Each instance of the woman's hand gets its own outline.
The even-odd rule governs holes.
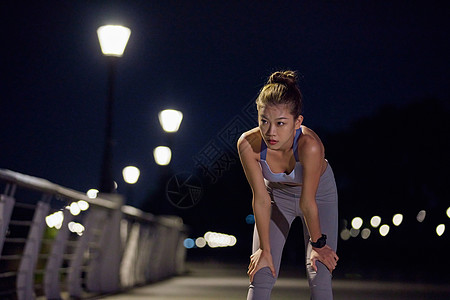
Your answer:
[[[317,269],[316,262],[318,260],[324,264],[328,269],[331,273],[336,268],[337,262],[339,258],[335,252],[327,245],[323,246],[325,247],[319,248],[312,248],[311,256],[310,257],[312,267],[317,273]]]
[[[250,262],[247,273],[251,283],[253,280],[254,275],[257,271],[264,267],[269,267],[271,271],[273,276],[276,277],[276,274],[271,253],[269,253],[271,252],[266,250],[258,249],[255,253],[250,256]]]

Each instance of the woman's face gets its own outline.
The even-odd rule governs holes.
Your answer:
[[[287,104],[280,104],[278,105],[262,106],[258,108],[258,116],[259,126],[262,137],[267,145],[268,148],[274,150],[287,150],[291,149],[296,129],[300,128],[303,118],[300,114],[299,118],[294,119]]]

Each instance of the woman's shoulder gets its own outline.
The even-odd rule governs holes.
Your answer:
[[[324,151],[324,147],[320,138],[312,129],[302,125],[302,134],[299,139],[298,146],[299,150],[301,150],[300,153],[309,153],[319,151],[319,152],[323,152]]]
[[[260,131],[258,127],[249,130],[243,133],[238,140],[237,144],[238,150],[241,153],[245,150],[253,149],[251,150],[256,153],[257,152],[259,153],[261,145],[261,135]]]

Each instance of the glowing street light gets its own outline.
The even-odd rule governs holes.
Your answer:
[[[129,184],[135,184],[138,180],[140,175],[140,171],[137,167],[133,166],[128,166],[124,168],[122,172],[123,176],[125,182]]]
[[[164,166],[169,164],[171,160],[172,153],[169,147],[163,146],[159,146],[154,149],[153,153],[155,161],[158,165]]]
[[[129,38],[131,34],[131,30],[127,27],[116,25],[106,25],[98,28],[97,33],[102,52],[106,56],[110,56],[121,57],[123,54]]]
[[[159,121],[164,131],[169,132],[177,132],[180,126],[183,116],[182,112],[175,110],[171,109],[167,109],[162,111],[158,114]]]
[[[113,123],[114,84],[114,79],[116,71],[117,59],[122,56],[131,33],[130,29],[122,26],[114,25],[106,25],[98,28],[97,32],[102,52],[108,59],[108,95],[106,105],[106,118],[105,135],[104,148],[101,172],[100,185],[100,192],[107,193],[113,193],[115,189],[115,184],[113,178],[113,150],[113,137],[112,133]]]

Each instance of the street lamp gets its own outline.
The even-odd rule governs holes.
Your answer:
[[[161,166],[165,166],[169,164],[171,160],[172,153],[170,148],[166,146],[159,146],[155,148],[153,152],[154,158],[156,163]]]
[[[105,193],[113,193],[115,189],[115,186],[113,178],[112,156],[113,140],[112,132],[113,114],[114,92],[114,79],[116,71],[117,59],[122,56],[131,33],[130,29],[126,27],[115,25],[106,25],[98,28],[97,32],[102,52],[108,59],[108,93],[106,107],[106,115],[105,136],[103,156],[101,171],[100,186],[100,192]]]
[[[164,131],[171,133],[177,132],[180,126],[183,116],[182,112],[175,110],[171,109],[167,109],[162,111],[158,114],[159,121]]]

